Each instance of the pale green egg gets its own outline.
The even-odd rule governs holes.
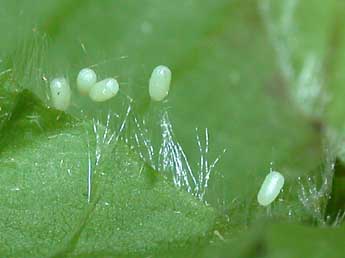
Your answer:
[[[119,85],[117,81],[113,78],[108,78],[94,84],[91,88],[89,93],[89,97],[94,101],[97,102],[103,102],[108,100],[115,96],[118,93],[119,89]]]
[[[257,196],[257,200],[259,204],[263,206],[267,206],[273,202],[276,199],[280,192],[284,184],[284,176],[280,173],[276,171],[271,171],[266,177],[263,183],[262,184]]]
[[[152,100],[157,101],[161,101],[165,98],[166,98],[169,92],[171,82],[172,74],[169,68],[163,65],[160,65],[155,68],[154,69],[151,75],[149,82],[149,94]]]
[[[87,68],[83,68],[79,73],[77,77],[77,87],[80,93],[80,94],[85,95],[89,94],[89,92],[91,88],[97,81],[97,76],[93,69]]]
[[[71,91],[69,83],[65,78],[61,77],[60,78],[56,78],[51,81],[50,86],[52,101],[54,107],[58,110],[64,111],[67,110],[70,104],[71,100]]]

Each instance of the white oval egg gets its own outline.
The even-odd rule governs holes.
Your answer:
[[[118,92],[119,90],[119,86],[118,81],[112,78],[108,78],[98,82],[92,86],[90,90],[89,95],[92,100],[96,102],[103,102],[108,100],[115,96]]]
[[[71,100],[71,91],[69,83],[65,78],[61,77],[60,78],[56,78],[51,81],[50,83],[50,87],[53,105],[57,110],[59,110],[63,111],[67,110],[70,104]]]
[[[88,95],[91,88],[97,81],[97,76],[93,69],[87,68],[83,68],[79,73],[77,77],[77,87],[79,91],[82,95]]]
[[[155,68],[154,69],[151,75],[149,82],[149,94],[152,100],[157,101],[161,101],[168,95],[170,87],[172,74],[169,68],[163,65],[160,65]]]
[[[258,193],[257,198],[258,203],[263,206],[267,206],[273,202],[276,199],[280,192],[284,184],[284,176],[278,172],[276,171],[271,171],[266,177]]]

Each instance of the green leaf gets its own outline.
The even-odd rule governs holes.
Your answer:
[[[69,77],[73,86],[75,77],[80,68],[92,65],[101,78],[108,76],[117,76],[122,92],[131,96],[137,104],[139,112],[153,109],[148,104],[147,82],[153,67],[159,64],[165,64],[173,69],[173,82],[169,105],[173,107],[170,112],[177,136],[181,141],[190,159],[195,165],[199,159],[195,138],[195,127],[208,128],[211,133],[211,145],[213,158],[225,148],[229,151],[224,155],[218,169],[223,178],[213,185],[216,190],[209,193],[209,201],[215,205],[220,197],[226,204],[220,209],[227,209],[234,198],[251,203],[272,161],[275,169],[280,170],[291,182],[319,166],[319,160],[321,156],[321,140],[319,132],[313,126],[313,121],[300,112],[286,96],[281,85],[281,78],[272,49],[256,5],[234,1],[198,2],[159,2],[151,0],[133,4],[126,1],[111,1],[79,3],[70,11],[68,5],[62,4],[51,18],[37,26],[37,31],[48,35],[48,47],[43,53],[44,60],[43,65],[38,64],[43,75],[49,79],[65,74]],[[115,100],[103,105],[91,105],[88,99],[79,97],[75,93],[74,98],[77,108],[69,110],[77,116],[81,110],[93,117],[103,110],[111,109],[121,113],[121,101]],[[28,83],[24,86],[32,89],[44,99],[45,84]],[[215,17],[212,19],[203,19],[207,16]]]
[[[226,242],[208,251],[204,257],[230,257],[263,257],[267,258],[272,257],[302,257],[309,256],[318,258],[335,257],[341,257],[344,251],[342,243],[342,238],[344,234],[344,228],[318,228],[293,224],[269,223],[264,223],[253,226],[252,231],[240,234],[236,240]]]
[[[320,258],[334,256],[341,256],[344,251],[344,248],[341,242],[341,239],[344,234],[344,228],[338,228],[334,229],[328,228],[314,228],[297,225],[273,225],[269,227],[265,238],[267,247],[268,257],[301,257],[308,256]]]
[[[2,0],[0,24],[3,36],[0,42],[0,86],[1,172],[3,194],[5,207],[11,207],[0,221],[3,228],[10,228],[12,233],[5,234],[4,246],[6,254],[39,256],[104,257],[116,255],[172,257],[199,256],[205,246],[227,241],[238,243],[243,234],[256,241],[243,241],[243,248],[251,251],[249,257],[261,256],[250,244],[260,242],[265,236],[255,234],[252,226],[267,219],[325,226],[329,222],[326,216],[335,217],[343,206],[337,199],[343,192],[336,189],[343,185],[341,177],[333,176],[335,159],[343,160],[343,49],[342,3],[338,1],[252,1],[226,0],[208,1],[188,0],[167,1],[155,0],[131,1],[122,0],[86,1],[22,1]],[[123,116],[128,103],[127,96],[134,100],[135,111],[139,118],[149,118],[148,130],[155,140],[160,137],[161,112],[167,110],[176,135],[190,161],[193,171],[197,171],[201,154],[198,150],[195,128],[209,128],[210,160],[227,148],[210,180],[205,199],[209,207],[197,201],[189,194],[179,190],[138,158],[138,150],[119,141],[116,147],[102,146],[102,158],[93,175],[91,200],[88,204],[88,161],[96,159],[94,149],[98,147],[93,138],[92,119],[102,121],[106,112]],[[97,104],[78,94],[75,85],[75,78],[80,69],[92,65],[100,78],[116,77],[120,83],[120,95],[107,103]],[[148,96],[148,79],[153,68],[160,64],[168,65],[174,74],[168,103],[153,105]],[[255,195],[270,168],[280,171],[286,178],[284,190],[269,209],[258,206]],[[51,104],[49,97],[49,81],[58,76],[68,77],[73,91],[73,104],[66,115],[44,107]],[[44,104],[18,94],[23,88],[33,91]],[[153,140],[153,147],[157,149],[159,144]],[[289,236],[297,233],[287,230]],[[272,234],[279,236],[275,229]]]
[[[115,146],[110,145],[102,151],[102,162],[93,169],[91,203],[87,197],[89,151],[94,155],[95,145],[91,128],[93,123],[77,120],[70,116],[46,108],[29,93],[25,92],[19,96],[10,119],[3,128],[1,135],[0,175],[2,184],[1,190],[1,255],[16,257],[28,257],[49,256],[60,257],[69,254],[93,257],[98,254],[121,255],[150,252],[169,248],[173,246],[180,247],[201,241],[213,227],[216,213],[189,194],[179,190],[140,160],[120,141]]]

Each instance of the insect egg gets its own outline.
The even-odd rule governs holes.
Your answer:
[[[165,66],[161,65],[160,65],[155,68],[154,69],[150,78],[149,83],[149,94],[152,100],[157,101],[161,101],[168,95],[170,87],[171,79],[172,76],[169,68]]]
[[[82,95],[87,95],[89,92],[92,86],[96,83],[97,79],[97,76],[93,69],[87,68],[83,68],[79,73],[77,77],[77,87],[79,91]]]
[[[118,92],[119,90],[119,86],[118,81],[112,78],[108,78],[98,82],[92,86],[90,90],[89,95],[92,100],[96,102],[103,102],[108,100],[115,96]]]
[[[257,196],[257,200],[259,204],[263,206],[267,206],[273,202],[276,199],[280,192],[284,184],[284,176],[278,172],[276,171],[271,171],[266,177],[263,182]]]
[[[50,86],[51,94],[52,98],[53,106],[58,110],[64,111],[67,110],[70,104],[71,100],[71,90],[69,84],[69,83],[65,78],[61,77],[60,78],[56,78],[51,81]]]

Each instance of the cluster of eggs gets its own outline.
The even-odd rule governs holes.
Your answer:
[[[88,95],[90,99],[96,102],[104,102],[116,96],[119,90],[119,84],[115,78],[107,78],[97,82],[97,75],[91,68],[84,68],[79,73],[76,81],[78,90],[81,95]],[[166,98],[169,92],[172,74],[170,70],[167,66],[159,65],[152,72],[149,82],[149,95],[153,101],[161,101]],[[257,198],[258,203],[263,206],[268,206],[277,198],[284,184],[284,176],[276,171],[271,171],[266,177],[258,193]],[[62,77],[51,80],[50,86],[53,104],[54,107],[59,110],[64,111],[69,107],[71,100],[71,90],[68,81]]]
[[[81,95],[88,95],[90,99],[96,102],[104,102],[116,96],[119,90],[119,84],[115,78],[107,78],[97,82],[97,76],[94,70],[90,68],[84,68],[78,74],[76,82],[78,90]],[[157,101],[161,101],[166,98],[169,92],[172,74],[169,68],[163,65],[158,65],[152,72],[149,82],[149,94],[152,100]],[[52,99],[52,104],[57,110],[66,111],[71,103],[71,89],[68,80],[63,77],[53,79],[50,83],[50,88]]]

